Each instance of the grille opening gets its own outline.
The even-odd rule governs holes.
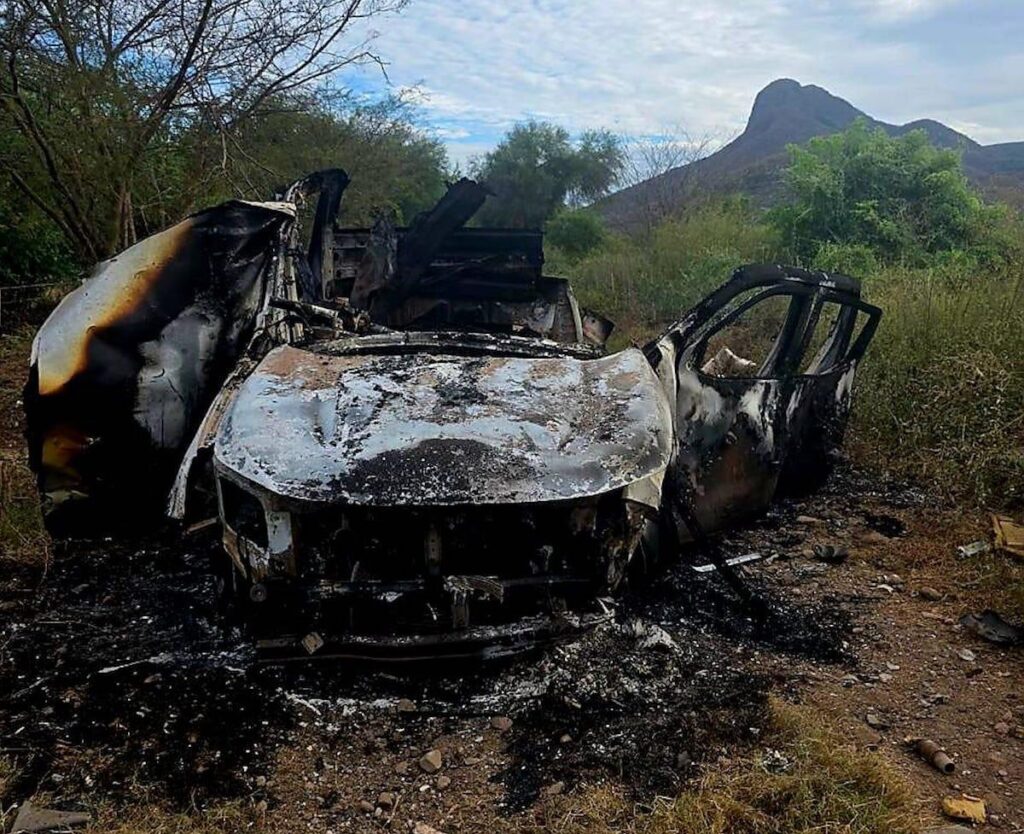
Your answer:
[[[259,547],[265,548],[268,544],[268,535],[264,511],[257,498],[226,479],[220,479],[220,485],[225,523],[238,534],[249,540]]]

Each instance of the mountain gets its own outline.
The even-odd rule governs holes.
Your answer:
[[[913,130],[924,130],[937,147],[962,149],[964,169],[970,181],[983,190],[1024,205],[1024,142],[983,145],[935,120],[921,119],[900,126],[881,122],[819,86],[802,84],[790,79],[778,79],[757,93],[745,130],[730,143],[701,160],[671,170],[610,195],[595,206],[612,226],[628,228],[642,223],[653,213],[664,214],[695,196],[712,192],[741,192],[766,205],[778,200],[783,192],[781,173],[788,161],[786,145],[803,143],[814,137],[839,132],[861,117],[895,137]]]

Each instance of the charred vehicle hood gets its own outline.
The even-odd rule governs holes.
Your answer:
[[[423,506],[549,502],[593,496],[661,476],[671,456],[672,428],[670,408],[656,375],[640,350],[630,349],[601,358],[448,355],[428,353],[339,355],[284,346],[271,351],[242,385],[221,422],[213,449],[218,473],[298,505],[330,503],[387,506]]]

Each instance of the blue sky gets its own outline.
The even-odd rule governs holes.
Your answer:
[[[374,46],[387,62],[391,90],[416,88],[422,122],[446,142],[452,161],[461,162],[492,147],[513,123],[530,118],[549,119],[574,131],[604,127],[625,135],[656,136],[679,131],[724,142],[742,130],[755,93],[774,78],[787,77],[823,86],[879,119],[899,123],[922,117],[936,118],[984,143],[1024,140],[1024,0],[629,0],[414,0],[397,16],[373,21],[379,35]],[[345,80],[363,91],[385,91],[388,85],[378,72],[366,68]]]

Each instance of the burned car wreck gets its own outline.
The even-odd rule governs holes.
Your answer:
[[[403,658],[426,650],[434,655],[502,654],[606,616],[606,600],[635,569],[766,508],[778,494],[812,489],[827,474],[842,441],[855,373],[881,317],[851,278],[774,265],[745,266],[648,345],[607,352],[611,322],[580,307],[567,280],[546,276],[540,231],[466,226],[489,192],[469,179],[454,183],[437,205],[400,228],[381,218],[371,229],[339,227],[335,222],[348,179],[340,169],[314,173],[266,204],[233,201],[194,215],[104,263],[52,313],[35,338],[25,399],[31,462],[38,476],[47,523],[55,535],[79,536],[150,526],[164,513],[183,525],[217,521],[222,531],[224,582],[241,600],[267,654]],[[758,362],[736,356],[736,337],[742,354],[764,345]],[[779,326],[767,327],[762,312],[772,306]]]

